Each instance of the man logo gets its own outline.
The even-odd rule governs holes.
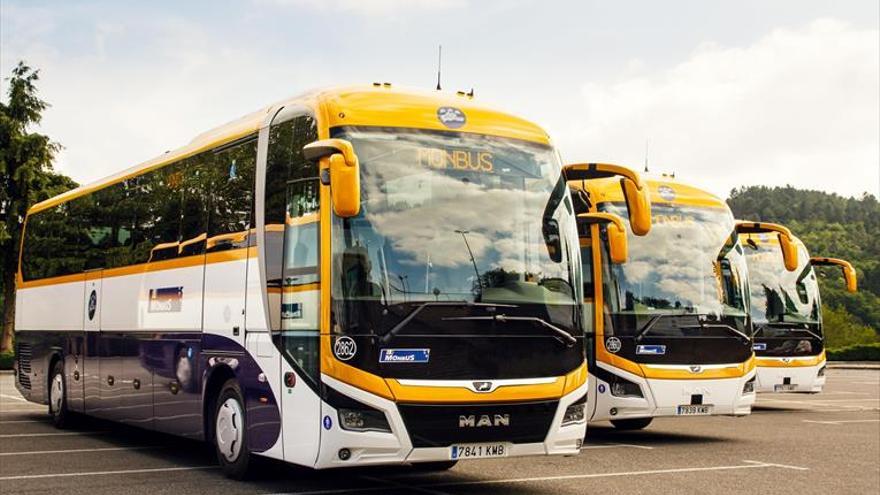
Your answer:
[[[477,392],[486,393],[492,391],[492,382],[486,381],[474,381],[473,384],[474,390]]]
[[[465,114],[459,109],[452,107],[440,107],[437,111],[437,116],[441,123],[448,128],[455,129],[462,127],[466,122]]]
[[[620,340],[616,337],[611,337],[605,340],[605,347],[608,352],[612,353],[616,353],[621,350],[622,344]]]
[[[673,201],[675,198],[675,193],[674,189],[665,185],[661,185],[663,186],[658,187],[658,192],[661,198],[667,201]]]
[[[695,374],[703,372],[702,371],[702,367],[698,365],[694,365],[689,367],[690,372]]]
[[[499,427],[503,426],[506,427],[510,425],[510,421],[509,414],[496,414],[492,415],[482,415],[478,416],[474,415],[459,415],[459,428]]]

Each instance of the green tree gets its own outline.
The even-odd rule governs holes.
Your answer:
[[[38,72],[20,61],[7,79],[6,102],[0,101],[0,201],[0,254],[0,281],[3,298],[3,329],[0,341],[0,352],[11,350],[15,305],[15,281],[22,227],[27,210],[32,204],[76,186],[75,182],[65,176],[52,172],[52,163],[61,146],[44,135],[32,131],[33,127],[40,123],[43,112],[49,105],[38,97],[36,83],[39,78]]]

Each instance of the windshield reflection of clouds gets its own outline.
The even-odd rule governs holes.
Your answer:
[[[784,321],[798,323],[817,322],[819,318],[818,286],[815,274],[809,262],[809,255],[803,247],[799,245],[798,254],[799,267],[793,272],[785,270],[782,255],[779,245],[774,243],[757,242],[752,247],[747,242],[743,242],[748,264],[751,305],[751,314],[754,320],[759,323]],[[759,237],[753,236],[756,241]]]
[[[552,215],[559,223],[563,245],[562,263],[551,261],[542,233],[542,216],[561,173],[553,149],[516,141],[452,133],[348,130],[344,137],[353,143],[361,162],[362,214],[353,219],[334,222],[334,240],[335,262],[342,262],[343,287],[334,287],[349,298],[382,297],[391,302],[422,300],[471,300],[482,291],[485,299],[491,296],[485,289],[504,287],[510,291],[494,296],[526,302],[574,303],[569,267],[576,237],[573,218],[567,207],[560,205]],[[562,287],[551,282],[563,279]]]
[[[652,208],[653,224],[650,233],[644,237],[629,236],[629,260],[624,264],[611,266],[612,276],[606,288],[614,312],[689,314],[744,314],[745,306],[742,296],[745,290],[745,264],[740,247],[731,240],[734,227],[733,219],[730,213],[722,209],[654,204]],[[626,218],[624,205],[606,204],[601,207]]]

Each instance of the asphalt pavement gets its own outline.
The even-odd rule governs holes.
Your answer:
[[[819,395],[783,394],[761,395],[751,417],[714,417],[657,419],[645,431],[617,432],[609,425],[591,425],[581,455],[569,457],[537,457],[463,462],[448,472],[425,473],[406,467],[348,469],[315,472],[274,462],[262,462],[253,480],[244,482],[229,481],[217,470],[212,450],[203,444],[99,421],[88,421],[71,430],[56,430],[49,422],[45,407],[25,402],[14,388],[12,375],[0,375],[0,493],[141,494],[282,494],[402,493],[465,494],[684,493],[688,494],[741,493],[807,494],[816,493],[880,493],[880,369],[829,369],[826,390]]]

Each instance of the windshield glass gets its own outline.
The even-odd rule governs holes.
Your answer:
[[[398,305],[458,302],[509,304],[518,308],[534,304],[542,305],[552,323],[573,331],[580,294],[580,275],[573,210],[561,173],[557,156],[551,147],[509,139],[461,133],[373,128],[347,128],[333,136],[350,140],[359,156],[361,171],[362,207],[358,217],[343,219],[334,216],[332,231],[333,266],[332,293],[337,311],[341,300],[345,306],[335,317],[348,320],[339,326],[353,332],[359,326],[357,312],[364,312],[363,303],[375,302],[386,308]],[[381,324],[362,331],[386,331],[401,318],[380,316]]]
[[[782,254],[778,243],[769,242],[768,236],[751,235],[741,238],[749,269],[749,283],[751,303],[751,315],[755,323],[819,323],[819,291],[816,277],[805,248],[799,245],[798,254],[799,267],[792,272],[785,270]]]
[[[745,261],[734,228],[733,216],[727,209],[669,204],[653,204],[652,208],[653,224],[648,236],[629,236],[629,260],[624,264],[618,265],[607,263],[607,255],[603,264],[606,272],[604,287],[607,307],[612,313],[636,315],[707,315],[719,319],[725,316],[745,316]],[[600,207],[627,219],[625,205],[607,203]]]

